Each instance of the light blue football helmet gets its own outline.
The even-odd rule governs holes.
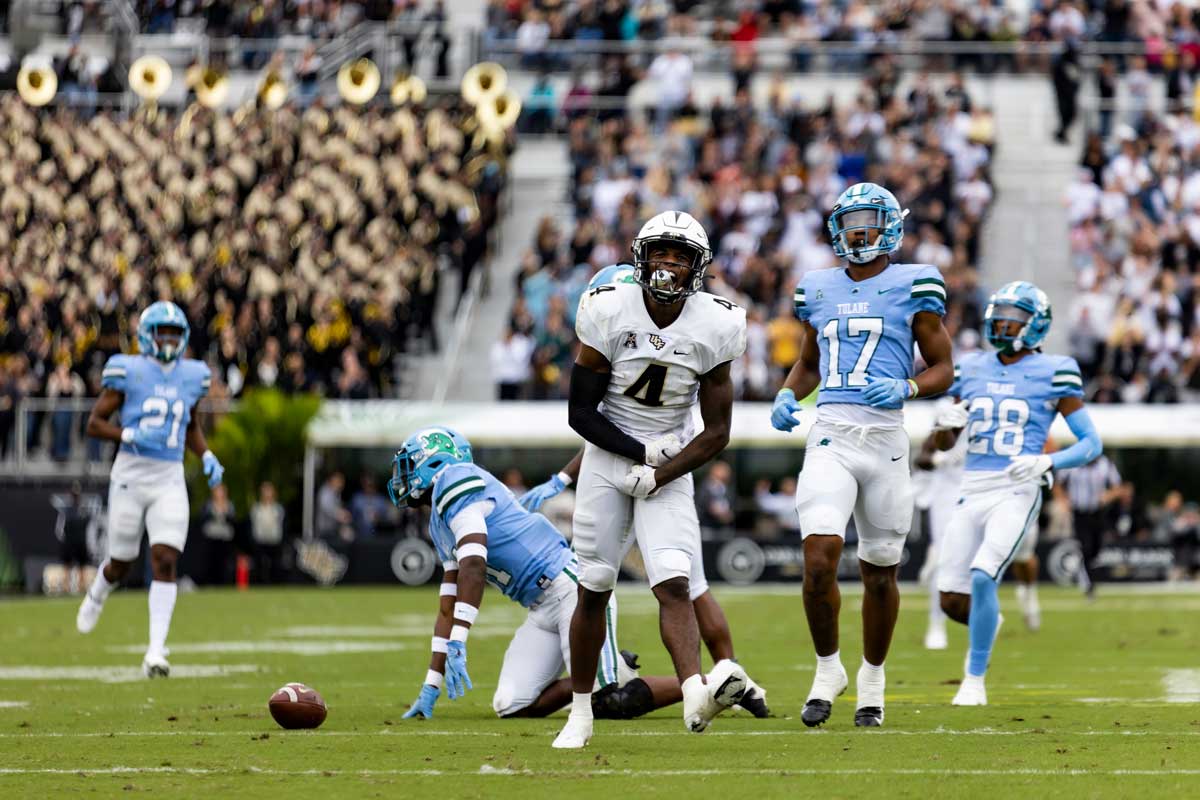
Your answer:
[[[903,222],[907,212],[902,210],[895,196],[888,190],[876,184],[863,182],[849,187],[839,196],[828,218],[827,225],[836,255],[857,264],[866,264],[881,255],[895,252],[900,248],[904,234]],[[854,230],[877,229],[879,233],[871,243],[856,248],[851,245],[848,235]]]
[[[442,470],[454,464],[471,462],[473,458],[471,445],[462,435],[444,426],[434,426],[417,431],[405,441],[393,458],[393,474],[387,485],[389,497],[395,506],[402,507],[419,498],[432,487],[437,476]]]
[[[178,358],[186,348],[190,333],[190,327],[183,311],[174,303],[167,301],[159,301],[152,304],[142,312],[139,321],[137,335],[140,353],[153,357],[164,363],[168,363]],[[167,342],[160,344],[158,338],[160,327],[172,327],[181,329],[182,333],[176,342]]]
[[[620,263],[607,266],[596,273],[590,280],[587,288],[590,290],[600,286],[619,283],[637,283],[635,275],[635,268],[629,264]]]
[[[989,298],[984,317],[985,335],[988,341],[1000,351],[1011,353],[1034,349],[1044,340],[1050,329],[1052,321],[1052,308],[1047,295],[1034,284],[1026,281],[1015,281],[1004,285]],[[1021,326],[1015,334],[1010,335],[997,329],[996,322],[1016,322]]]

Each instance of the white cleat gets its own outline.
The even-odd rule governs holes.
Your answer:
[[[589,743],[593,732],[593,718],[569,716],[566,723],[552,744],[554,749],[582,749]]]
[[[170,671],[170,665],[163,653],[159,653],[147,652],[142,663],[142,667],[145,677],[152,679],[162,677],[169,677]]]
[[[78,610],[76,621],[77,630],[82,634],[88,634],[94,629],[101,615],[103,609],[103,605],[94,601],[90,595],[85,593],[84,598]]]
[[[746,692],[749,680],[743,668],[732,660],[723,660],[715,665],[708,675],[706,683],[695,679],[689,679],[683,688],[684,722],[687,730],[694,733],[700,733],[707,729],[712,720],[723,711],[738,703]]]
[[[1041,625],[1040,609],[1027,609],[1024,612],[1024,621],[1027,629],[1031,632],[1039,632]]]
[[[987,699],[984,676],[965,675],[951,705],[958,706],[987,706]]]
[[[924,647],[928,650],[944,650],[948,648],[948,639],[946,630],[944,626],[941,627],[931,627],[927,629],[924,639]]]

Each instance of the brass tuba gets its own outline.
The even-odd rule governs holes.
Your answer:
[[[211,109],[221,107],[228,96],[230,86],[227,74],[211,65],[202,68],[198,67],[189,70],[189,84],[195,93],[198,101],[202,106]]]
[[[57,91],[58,82],[56,74],[50,66],[43,64],[24,64],[19,70],[17,78],[17,89],[20,96],[28,105],[38,107],[46,105],[53,99]]]
[[[477,106],[476,113],[482,128],[506,131],[514,126],[519,119],[521,108],[521,100],[515,91],[509,89],[484,101]]]
[[[157,101],[169,88],[172,78],[172,69],[165,59],[157,55],[144,55],[134,61],[129,70],[128,78],[130,87],[143,101],[152,102]]]
[[[370,101],[378,91],[381,85],[381,76],[378,68],[373,61],[367,58],[360,58],[342,65],[337,75],[337,85],[340,96],[347,102],[356,105],[362,105]]]
[[[400,107],[408,104],[419,105],[427,98],[427,88],[423,80],[415,75],[411,75],[402,71],[397,73],[392,83],[390,91],[390,98],[393,105]]]
[[[260,107],[275,110],[279,109],[286,103],[289,91],[286,81],[278,70],[272,69],[266,72],[259,84],[256,95],[257,102]]]
[[[507,73],[502,66],[494,62],[481,62],[468,69],[463,78],[460,85],[460,92],[464,100],[472,106],[478,106],[486,100],[504,93],[507,87]]]

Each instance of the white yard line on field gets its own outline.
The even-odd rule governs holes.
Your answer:
[[[528,732],[507,733],[495,731],[462,731],[430,730],[422,727],[428,723],[420,722],[421,730],[401,730],[386,728],[376,731],[286,731],[270,728],[250,730],[201,731],[191,730],[90,732],[46,732],[0,733],[0,739],[43,738],[119,738],[188,736],[193,737],[255,737],[268,733],[284,736],[321,737],[410,737],[433,736],[476,737],[529,736]],[[886,729],[863,731],[844,731],[846,735],[865,736],[1028,736],[1186,736],[1200,736],[1200,731],[1094,730],[1058,730],[1043,728],[1004,730],[988,728],[966,729],[939,728],[927,730]],[[800,730],[710,731],[705,736],[755,737],[832,736],[840,733],[829,729]],[[674,731],[604,731],[601,738],[634,737],[680,737],[685,735]]]
[[[1200,669],[1188,668],[1184,669],[1166,669],[1163,679],[1166,703],[1195,703],[1200,702]]]
[[[1057,777],[1098,776],[1116,777],[1129,776],[1200,776],[1200,769],[1169,768],[1153,769],[1044,769],[1025,768],[1003,769],[849,768],[814,769],[806,768],[615,769],[519,770],[482,765],[477,771],[424,769],[341,770],[315,769],[293,770],[249,767],[241,768],[198,768],[154,766],[142,767],[119,766],[95,768],[0,768],[0,777],[11,775],[76,775],[83,777],[99,775],[154,774],[176,774],[200,776],[216,775],[220,776],[235,775],[352,777],[416,776],[559,777],[662,777],[685,776],[931,776],[958,777],[987,776],[1034,776]]]
[[[140,666],[112,666],[72,667],[27,665],[23,666],[0,666],[0,681],[32,680],[36,681],[61,680],[97,681],[104,683],[125,683],[145,681],[145,676]],[[260,671],[260,667],[252,664],[208,665],[177,665],[171,667],[172,678],[217,678],[242,673],[255,673]]]

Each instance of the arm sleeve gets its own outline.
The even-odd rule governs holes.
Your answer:
[[[945,285],[937,268],[932,266],[922,266],[912,283],[910,292],[911,310],[913,314],[923,311],[929,311],[943,317],[946,312],[946,292]]]
[[[1083,399],[1083,383],[1079,366],[1074,358],[1064,356],[1056,369],[1052,379],[1052,393],[1055,398],[1074,397]]]
[[[804,279],[800,281],[794,292],[793,298],[794,302],[794,309],[796,317],[802,321],[809,322],[809,309],[807,303],[807,293]]]
[[[494,510],[495,504],[492,500],[477,500],[473,502],[468,501],[467,505],[458,510],[448,521],[450,527],[454,534],[456,543],[460,542],[465,536],[482,533],[487,536],[488,530],[486,518]]]
[[[645,461],[645,446],[621,430],[599,412],[598,407],[606,392],[611,375],[596,372],[575,363],[571,373],[568,405],[569,425],[587,441],[602,449],[640,463]]]
[[[1081,408],[1066,417],[1066,422],[1078,441],[1069,447],[1051,454],[1051,464],[1056,469],[1068,469],[1090,463],[1102,454],[1102,441],[1085,408]]]
[[[103,368],[101,382],[103,388],[123,393],[126,391],[128,362],[125,356],[119,354],[110,357]]]

